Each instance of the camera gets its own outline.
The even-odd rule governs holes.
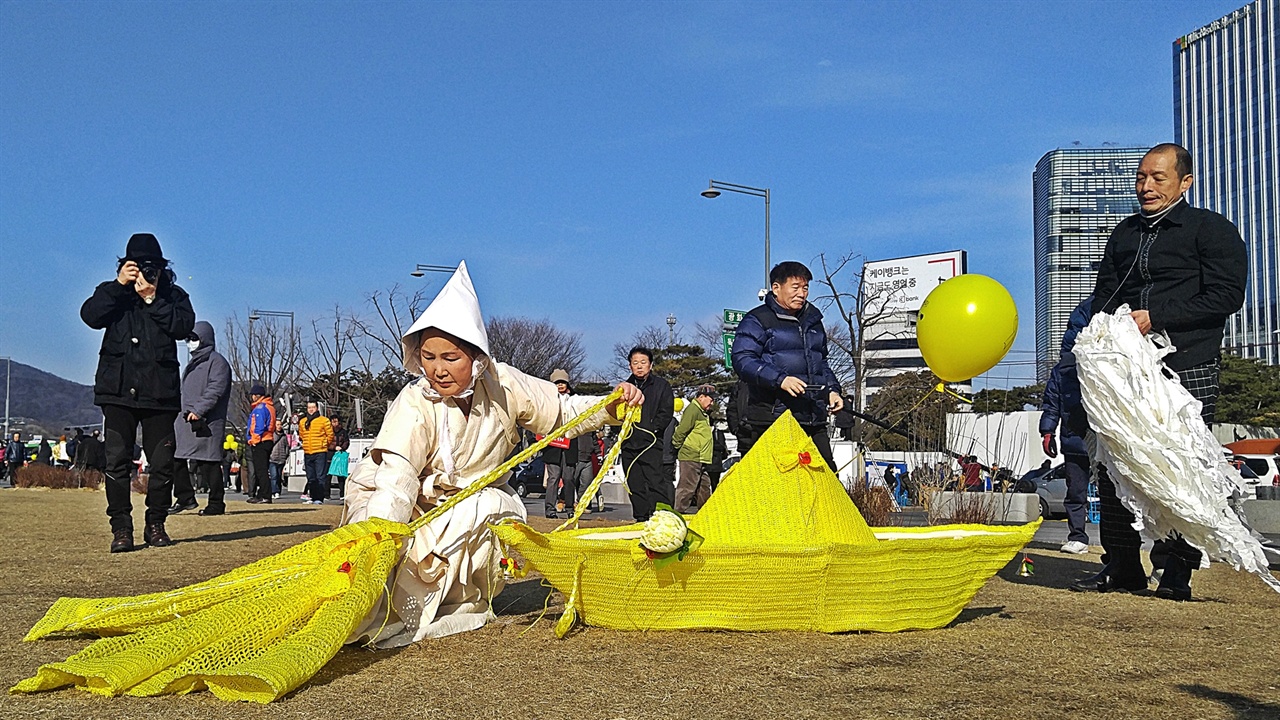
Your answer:
[[[148,261],[144,261],[138,265],[140,275],[149,285],[157,285],[160,274],[164,266]]]

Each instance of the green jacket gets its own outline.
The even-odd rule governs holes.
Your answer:
[[[686,405],[681,419],[673,435],[672,443],[677,452],[677,459],[681,461],[696,461],[707,465],[711,462],[713,447],[713,434],[705,412],[695,400]]]

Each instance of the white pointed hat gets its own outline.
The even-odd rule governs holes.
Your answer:
[[[402,337],[405,367],[409,372],[420,375],[424,372],[417,352],[420,344],[415,336],[427,328],[436,328],[476,346],[487,356],[490,352],[487,334],[477,296],[467,270],[465,262],[461,262],[450,279],[427,308]]]

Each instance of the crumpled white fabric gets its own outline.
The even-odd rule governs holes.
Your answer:
[[[1162,363],[1164,356],[1176,351],[1162,333],[1164,348],[1141,334],[1126,304],[1110,315],[1099,313],[1079,334],[1074,349],[1084,405],[1102,451],[1100,456],[1117,488],[1118,499],[1136,516],[1135,528],[1148,540],[1162,539],[1175,532],[1203,552],[1202,568],[1213,558],[1257,575],[1279,593],[1280,583],[1270,572],[1265,551],[1239,510],[1246,491],[1241,476],[1225,460],[1220,446],[1200,416],[1201,406]]]

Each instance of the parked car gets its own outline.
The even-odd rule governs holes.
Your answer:
[[[1280,484],[1280,456],[1265,454],[1236,454],[1232,459],[1232,463],[1239,467],[1248,491],[1246,497],[1256,492],[1255,488],[1259,485],[1273,485]]]
[[[1039,497],[1041,516],[1047,519],[1066,515],[1065,505],[1066,485],[1064,466],[1060,463],[1049,472],[1035,479],[1036,487],[1035,491]]]
[[[520,497],[527,497],[530,493],[545,494],[545,465],[541,457],[535,457],[516,467],[512,474],[510,484]]]

